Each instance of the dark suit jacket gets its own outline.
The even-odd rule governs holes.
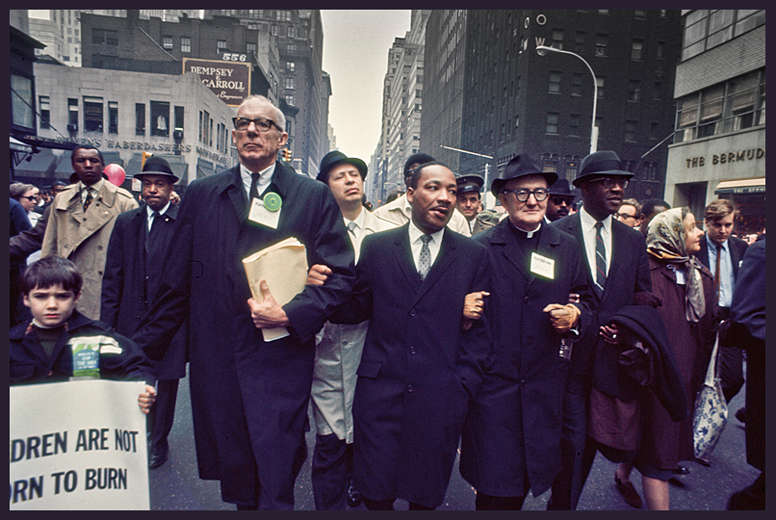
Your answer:
[[[100,320],[127,336],[131,336],[138,328],[145,313],[149,310],[151,302],[161,283],[162,271],[168,257],[176,254],[169,246],[175,232],[174,226],[179,207],[171,204],[166,212],[154,226],[159,226],[155,247],[146,254],[145,241],[147,230],[147,206],[143,203],[139,208],[120,214],[114,226],[109,243],[102,285]],[[185,378],[185,370],[188,327],[184,326],[178,330],[166,351],[162,360],[153,362],[156,377],[163,380]]]
[[[599,297],[594,291],[592,300],[593,316],[592,324],[583,337],[575,346],[572,359],[571,392],[585,391],[579,387],[579,383],[590,384],[598,334],[598,329],[600,325],[609,323],[611,317],[623,307],[634,303],[634,295],[639,292],[651,292],[651,281],[645,239],[641,233],[613,219],[612,224],[612,253],[604,293]],[[579,212],[556,221],[551,224],[575,237],[580,247],[589,287],[593,287],[594,283],[584,249],[584,243]]]
[[[543,223],[536,250],[538,254],[554,260],[554,280],[544,278],[530,273],[530,253],[520,247],[517,233],[508,218],[473,238],[488,248],[494,288],[486,301],[494,340],[493,359],[486,372],[484,382],[472,405],[463,431],[461,451],[461,473],[479,492],[499,496],[519,496],[524,494],[526,474],[533,494],[537,496],[548,489],[560,468],[560,447],[562,423],[562,404],[570,362],[559,356],[560,336],[552,328],[548,315],[541,310],[550,303],[566,304],[571,291],[581,295],[579,331],[583,332],[590,317],[589,304],[592,298],[579,248],[574,238],[558,229]]]
[[[465,295],[470,292],[490,289],[487,251],[483,246],[449,229],[445,229],[439,254],[425,280],[421,281],[414,264],[409,243],[408,223],[398,228],[371,235],[364,239],[358,264],[354,300],[344,313],[352,320],[370,319],[358,375],[353,408],[356,487],[367,497],[378,500],[398,497],[430,507],[437,507],[445,497],[469,397],[477,392],[490,348],[487,320],[479,320],[468,332],[462,332],[462,314]]]
[[[734,282],[737,281],[740,264],[748,245],[745,241],[731,236],[728,240],[728,253],[729,251],[733,272]],[[707,239],[705,234],[700,241],[701,249],[695,256],[700,262],[708,268],[712,275],[714,276],[715,266],[709,266],[709,257]]]
[[[219,480],[224,501],[255,506],[260,492],[261,508],[293,509],[294,480],[307,454],[304,439],[314,357],[314,335],[325,322],[330,311],[348,299],[354,276],[354,256],[339,209],[326,185],[299,174],[283,162],[277,162],[269,189],[281,195],[282,203],[277,230],[248,222],[248,201],[238,167],[191,182],[183,197],[172,242],[159,292],[134,339],[153,357],[157,357],[187,315],[189,319],[189,372],[199,477]],[[297,237],[306,247],[309,264],[325,264],[334,271],[323,287],[308,286],[283,307],[289,318],[291,335],[271,342],[263,342],[260,330],[254,327],[246,301],[251,295],[241,258],[291,236]]]

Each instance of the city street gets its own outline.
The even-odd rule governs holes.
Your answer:
[[[235,510],[234,506],[221,501],[218,481],[199,480],[197,473],[188,383],[187,377],[180,383],[175,421],[170,437],[170,460],[160,468],[150,471],[150,493],[152,510]],[[729,404],[730,418],[708,468],[693,462],[686,463],[691,471],[689,475],[679,476],[670,488],[672,510],[724,510],[729,495],[753,481],[759,473],[745,462],[745,445],[743,425],[733,415],[744,404],[744,388]],[[632,510],[617,493],[613,479],[615,465],[598,454],[579,504],[579,510]],[[445,501],[439,510],[474,510],[474,492],[460,476],[456,462]],[[309,455],[296,483],[296,510],[315,510],[310,479],[310,467],[314,442],[314,430],[306,435]],[[536,497],[529,496],[524,505],[524,510],[545,510],[550,491]],[[635,470],[631,479],[641,494],[641,480]],[[397,500],[396,509],[407,509],[407,502]]]

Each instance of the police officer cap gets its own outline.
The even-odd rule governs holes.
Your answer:
[[[456,181],[459,194],[474,192],[479,193],[484,183],[484,179],[480,176],[475,174],[469,174],[457,177]]]

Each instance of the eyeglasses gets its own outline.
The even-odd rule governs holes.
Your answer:
[[[549,190],[546,188],[536,188],[532,190],[521,188],[522,189],[512,190],[505,189],[501,192],[506,194],[511,193],[516,197],[518,201],[522,202],[526,202],[531,195],[533,195],[537,202],[545,201],[549,195]]]
[[[37,196],[22,196],[19,198],[23,198],[31,201],[32,202],[36,202],[39,200]]]
[[[637,219],[638,218],[637,215],[633,215],[621,213],[620,214],[619,212],[614,214],[616,218],[622,219],[629,218],[633,219]]]
[[[273,120],[262,118],[251,119],[242,117],[233,117],[233,123],[236,130],[241,131],[247,131],[252,122],[258,130],[263,133],[269,132],[273,126],[282,132],[283,131]]]
[[[570,206],[572,205],[572,200],[571,198],[561,197],[555,196],[557,197],[552,197],[550,198],[551,202],[555,205],[560,205],[564,204]]]
[[[629,180],[625,178],[619,177],[601,177],[592,179],[587,182],[594,183],[601,183],[608,191],[616,186],[620,186],[623,190],[627,188],[629,184]]]

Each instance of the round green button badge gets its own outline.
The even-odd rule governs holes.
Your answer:
[[[263,198],[263,202],[264,206],[267,210],[271,212],[275,212],[279,211],[282,205],[282,200],[279,194],[272,192],[268,192]]]

